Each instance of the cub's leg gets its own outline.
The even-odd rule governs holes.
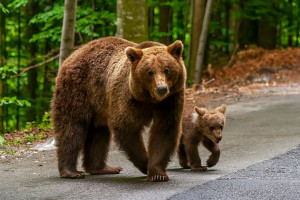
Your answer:
[[[57,147],[58,167],[60,175],[63,178],[71,178],[75,179],[80,178],[84,178],[85,176],[84,172],[80,171],[77,171],[77,161],[79,153],[81,150],[83,146],[86,135],[86,127],[80,124],[69,124],[69,126],[65,125],[62,127],[66,127],[64,133],[56,131],[57,137],[56,136],[57,143],[56,145]]]
[[[142,128],[143,127],[137,127],[136,124],[125,124],[125,125],[121,127],[117,126],[113,127],[112,129],[115,135],[115,138],[118,143],[121,150],[125,151],[126,154],[128,158],[142,173],[147,174],[148,155],[144,144],[141,132]]]
[[[178,153],[179,163],[184,169],[188,169],[190,168],[188,164],[187,153],[186,155],[184,144],[182,143],[182,139],[181,137],[179,146],[178,150]]]
[[[220,149],[219,144],[215,143],[208,139],[204,139],[203,141],[203,145],[211,152],[211,154],[207,161],[207,165],[208,167],[212,167],[212,166],[216,165],[219,160],[220,154]]]
[[[199,155],[198,148],[197,148],[200,141],[195,138],[188,138],[187,142],[186,140],[185,143],[185,148],[190,165],[191,170],[194,171],[204,171],[208,169],[206,167],[201,165],[201,160]]]
[[[84,147],[83,156],[83,168],[84,166],[86,172],[89,173],[93,175],[110,174],[118,174],[123,169],[120,167],[111,167],[107,165],[106,164],[107,156],[109,148],[110,141],[111,139],[111,135],[108,127],[102,127],[94,128],[96,127],[91,127],[86,138]]]
[[[153,114],[153,122],[152,126],[150,130],[149,147],[148,149],[149,153],[148,173],[147,177],[148,181],[160,182],[170,180],[166,173],[166,168],[171,156],[175,151],[177,147],[179,140],[181,128],[181,120],[183,105],[183,93],[179,93],[171,96],[167,99],[157,105],[156,109]]]

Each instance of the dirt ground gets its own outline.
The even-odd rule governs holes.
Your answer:
[[[263,97],[270,95],[274,95],[289,92],[300,92],[300,48],[290,48],[283,50],[266,50],[258,48],[238,52],[237,55],[233,56],[229,64],[221,69],[215,69],[210,64],[205,77],[202,81],[202,84],[194,85],[190,88],[186,88],[186,95],[185,104],[188,106],[215,107],[221,104],[232,104],[237,101]],[[26,138],[39,135],[41,130],[37,128],[33,127],[28,130],[22,130],[5,134],[4,139],[8,141],[15,155],[13,156],[4,151],[0,151],[0,161],[4,159],[21,157],[24,155],[35,153],[28,150],[40,143],[44,143],[49,138],[54,137],[54,133],[51,129],[44,131],[41,139],[29,141]],[[10,150],[9,145],[0,147],[0,149]],[[17,139],[20,142],[16,143]]]

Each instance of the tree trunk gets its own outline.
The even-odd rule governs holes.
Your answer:
[[[203,24],[199,41],[196,59],[195,71],[194,82],[196,84],[200,84],[201,70],[203,64],[204,56],[204,52],[206,45],[207,37],[209,26],[210,17],[211,13],[213,0],[207,0],[204,17]]]
[[[20,69],[20,65],[21,51],[21,10],[19,7],[18,12],[18,42],[17,49],[18,47],[17,54],[17,62],[18,70]],[[20,109],[18,105],[16,108],[16,129],[19,130],[20,128]],[[16,93],[17,99],[20,99],[20,76],[18,76],[17,79],[17,89]]]
[[[289,0],[289,9],[288,13],[289,11],[288,16],[288,26],[290,29],[293,25],[293,0]],[[288,46],[292,47],[293,45],[293,35],[292,31],[289,31],[288,34]]]
[[[241,48],[245,48],[250,44],[254,44],[258,45],[258,20],[244,19],[242,19],[239,29],[239,34],[238,39],[239,37],[239,43]]]
[[[170,34],[172,17],[172,10],[170,6],[168,5],[160,5],[159,10],[159,32],[165,34]],[[172,39],[171,35],[164,35],[159,38],[159,41],[164,44],[168,45],[171,43]],[[160,0],[159,2],[162,4],[166,2],[169,2],[169,0]]]
[[[263,48],[268,49],[272,49],[276,48],[277,30],[277,16],[274,14],[270,13],[262,16],[258,23],[258,45]],[[269,1],[268,2],[268,7],[269,7],[273,10],[278,10],[275,0],[271,0]],[[293,46],[292,45],[292,35],[291,37],[291,41],[289,41],[289,45]]]
[[[6,49],[6,18],[5,13],[3,13],[0,9],[0,60],[1,66],[2,68],[5,64],[6,65],[7,56]],[[4,124],[4,106],[1,106],[0,109],[0,134],[3,133],[1,134],[5,133]],[[1,77],[0,79],[0,98],[3,98],[4,96],[4,81]]]
[[[148,40],[148,24],[147,5],[147,1],[145,0],[126,0],[128,1],[121,0],[117,0],[117,29],[116,36],[119,37],[130,40],[131,41],[139,43]]]
[[[225,5],[225,20],[226,26],[225,39],[227,44],[226,47],[226,54],[230,55],[229,54],[230,35],[229,33],[230,17],[230,1],[228,0],[226,0]]]
[[[204,17],[206,0],[192,0],[191,7],[191,32],[189,48],[189,57],[187,62],[188,64],[188,79],[190,80],[194,80],[195,72],[195,66],[198,48],[199,40],[202,28],[203,21]]]
[[[296,47],[298,47],[299,43],[299,36],[300,22],[300,0],[298,0],[298,13],[297,22],[296,37]]]
[[[231,13],[230,20],[230,27],[233,31],[233,35],[232,33],[230,40],[232,44],[230,47],[231,51],[235,51],[236,47],[239,43],[238,39],[239,37],[239,32],[241,20],[240,17],[236,17],[236,13],[240,12],[240,9],[239,2],[233,4],[231,9],[230,12]]]
[[[30,102],[34,105],[28,108],[26,113],[27,119],[29,122],[36,121],[37,111],[37,106],[36,97],[37,99],[36,90],[38,88],[37,77],[38,73],[37,68],[35,68],[28,71],[28,90],[30,97]],[[33,1],[32,1],[28,4],[27,11],[29,18],[32,18],[36,13],[38,6],[37,2]],[[37,48],[36,43],[29,43],[29,50],[31,58],[30,66],[35,64],[35,55],[37,51]],[[35,24],[30,24],[29,27],[29,35],[26,37],[30,38],[35,34],[37,33],[37,28]]]
[[[154,28],[154,7],[152,6],[150,7],[148,7],[148,34],[149,40],[153,40],[152,39],[151,35]]]
[[[43,111],[48,111],[49,109],[49,102],[44,100],[48,100],[50,98],[51,94],[51,81],[49,75],[50,77],[50,63],[46,63],[45,65],[44,78],[42,95],[44,99],[43,99],[42,103]],[[48,53],[51,49],[50,44],[50,40],[48,39],[46,40],[45,49],[45,53]]]
[[[259,46],[265,49],[272,49],[276,48],[277,31],[276,27],[276,23],[274,23],[275,18],[269,15],[268,16],[264,16],[261,20],[259,20],[258,43]]]
[[[76,16],[77,4],[77,0],[65,0],[65,4],[64,13],[63,23],[61,41],[60,49],[59,64],[59,68],[60,68],[64,60],[72,53],[74,45],[75,28]]]

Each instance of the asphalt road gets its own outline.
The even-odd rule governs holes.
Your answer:
[[[113,144],[109,156],[109,164],[113,166],[123,166],[123,171],[120,175],[88,176],[84,179],[78,180],[62,179],[58,177],[57,166],[55,151],[39,152],[33,155],[0,163],[0,199],[131,199],[205,199],[247,199],[275,199],[276,195],[281,199],[299,199],[299,190],[300,186],[299,177],[299,170],[300,118],[300,94],[274,96],[249,102],[241,102],[228,106],[227,115],[227,120],[221,143],[221,157],[219,163],[214,167],[205,172],[192,172],[180,169],[176,155],[172,160],[167,169],[170,181],[162,183],[150,183],[146,181],[146,177],[137,170]],[[208,155],[206,149],[200,148],[200,155],[204,162]],[[289,196],[282,192],[283,196],[279,196],[280,190],[286,188]]]

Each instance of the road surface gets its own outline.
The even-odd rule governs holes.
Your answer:
[[[150,183],[146,181],[146,176],[139,172],[114,145],[112,145],[108,163],[112,166],[123,166],[123,172],[118,175],[88,176],[84,179],[76,180],[58,178],[57,164],[55,151],[39,152],[29,157],[25,156],[21,159],[14,159],[0,162],[0,199],[131,199],[150,199],[207,199],[211,194],[213,199],[241,199],[244,193],[251,194],[248,199],[256,199],[253,195],[257,194],[259,199],[264,199],[262,195],[266,195],[265,200],[272,196],[272,192],[278,192],[281,184],[289,184],[300,188],[299,178],[294,180],[294,175],[299,177],[299,156],[288,156],[299,152],[300,136],[300,94],[281,95],[258,99],[250,102],[241,102],[227,107],[227,119],[221,143],[221,155],[219,163],[214,167],[205,172],[191,172],[187,170],[182,170],[179,166],[177,156],[173,157],[167,169],[170,181],[162,183]],[[268,185],[272,188],[266,188],[266,193],[259,193],[268,182],[264,179],[270,179],[274,176],[279,185]],[[299,198],[299,192],[292,187],[287,191],[292,195],[283,199],[295,199]],[[200,146],[200,154],[203,161],[207,158],[208,152]],[[283,162],[273,162],[277,155]],[[288,159],[290,163],[297,163],[294,165],[282,165],[289,162],[284,159]],[[282,170],[286,170],[285,176],[281,176]],[[272,170],[267,171],[273,166]],[[284,177],[288,179],[280,179]]]

